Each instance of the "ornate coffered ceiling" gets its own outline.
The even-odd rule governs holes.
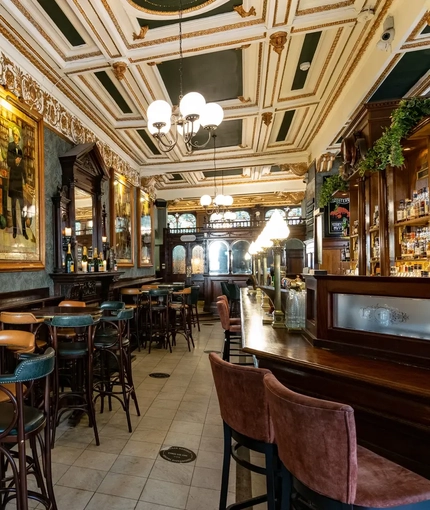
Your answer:
[[[430,28],[427,24],[430,0],[188,0],[183,0],[183,91],[198,90],[209,100],[219,102],[225,110],[225,120],[217,130],[216,175],[212,148],[199,150],[188,156],[181,144],[168,154],[161,153],[147,130],[147,107],[154,99],[165,99],[174,105],[178,104],[179,78],[178,0],[3,0],[0,4],[0,46],[10,68],[14,68],[15,80],[30,74],[45,101],[46,119],[58,109],[58,130],[76,142],[77,137],[97,139],[102,152],[120,173],[138,172],[152,193],[181,208],[195,202],[203,193],[214,194],[214,179],[243,206],[243,201],[261,201],[302,199],[306,169],[313,160],[330,161],[339,148],[339,139],[345,124],[362,102],[372,98],[389,99],[391,95],[425,94],[430,87]],[[393,16],[395,35],[387,52],[376,48],[388,16]],[[6,76],[0,68],[0,80],[6,83]],[[48,98],[54,106],[46,108]]]

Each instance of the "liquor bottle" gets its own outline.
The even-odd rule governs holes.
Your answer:
[[[65,260],[65,267],[66,273],[73,273],[74,271],[74,262],[73,257],[71,253],[71,245],[72,244],[68,243],[68,249]]]
[[[345,251],[345,257],[346,261],[350,261],[350,249],[349,244],[346,244]]]
[[[97,253],[97,249],[98,248],[94,247],[93,258],[93,268],[94,272],[98,272],[99,270],[99,261]]]
[[[400,200],[399,207],[399,208],[397,211],[397,220],[398,222],[403,220],[404,218],[404,213],[405,205],[404,200]]]
[[[88,264],[87,247],[85,246],[83,247],[82,266],[82,270],[84,273],[88,272],[89,268],[88,269]]]
[[[101,249],[99,252],[99,270],[100,272],[105,271],[105,267],[106,262],[103,257],[103,253]]]
[[[113,252],[113,270],[116,271],[118,270],[118,268],[115,252]]]

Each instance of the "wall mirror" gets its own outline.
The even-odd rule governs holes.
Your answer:
[[[215,241],[210,244],[209,251],[209,274],[229,274],[229,249],[227,244],[223,241]]]
[[[74,191],[75,201],[75,234],[77,243],[88,248],[92,248],[93,220],[93,207],[91,194],[79,188],[75,187]]]
[[[142,267],[153,266],[154,240],[153,213],[153,206],[147,193],[140,189],[138,193],[137,222],[138,231],[137,229],[138,257],[138,267]]]
[[[111,183],[111,196],[110,207],[111,219],[110,223],[111,227],[111,245],[114,249],[118,266],[130,267],[134,265],[134,187],[120,176],[115,176]]]

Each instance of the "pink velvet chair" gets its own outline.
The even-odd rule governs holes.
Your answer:
[[[365,508],[430,509],[430,481],[362,447],[357,445],[354,412],[349,405],[318,399],[295,393],[281,384],[271,373],[264,377],[267,399],[276,437],[279,456],[285,468],[283,476],[282,510],[289,510],[291,493],[310,502],[311,506],[323,510]]]
[[[231,456],[239,464],[255,472],[266,475],[267,494],[249,499],[229,506],[229,510],[250,507],[266,501],[268,510],[275,510],[280,499],[276,490],[280,475],[276,444],[274,444],[274,432],[269,413],[263,381],[265,374],[270,374],[269,370],[234,365],[223,360],[214,353],[209,353],[210,361],[224,427],[224,451],[221,490],[219,510],[226,510],[228,485]],[[254,465],[240,458],[238,450],[243,447],[265,454],[266,468]],[[232,439],[237,442],[232,448]]]

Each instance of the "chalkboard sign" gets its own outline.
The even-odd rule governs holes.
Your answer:
[[[76,247],[76,259],[78,271],[82,269],[82,260],[83,248],[81,244],[77,244]]]
[[[342,198],[333,198],[326,209],[325,235],[331,237],[342,237],[344,234],[344,227],[347,222],[349,227],[349,219],[350,215],[349,208],[349,197]]]

